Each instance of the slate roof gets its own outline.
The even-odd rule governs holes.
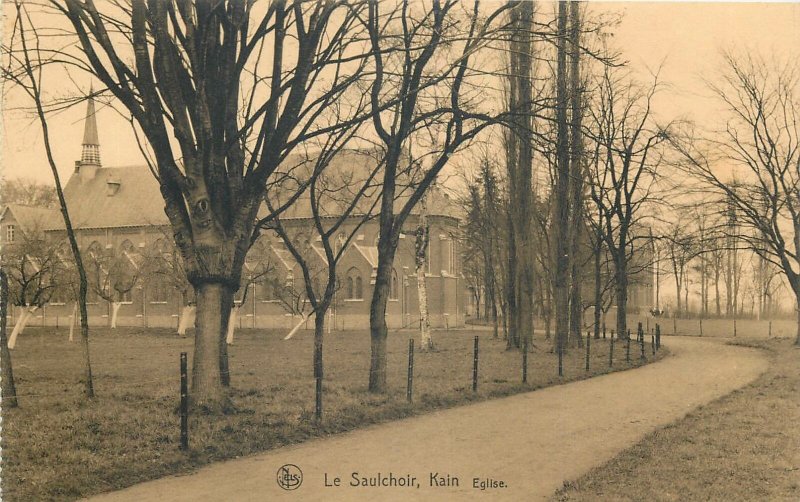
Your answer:
[[[145,165],[114,168],[99,168],[93,178],[84,181],[80,175],[75,174],[71,177],[64,190],[73,226],[77,229],[163,225],[169,224],[164,209],[164,202],[161,195],[158,183]],[[109,180],[120,185],[113,195],[109,194]],[[63,229],[63,222],[59,222],[49,229]]]
[[[87,180],[79,174],[72,175],[64,190],[73,226],[77,229],[131,227],[170,224],[164,212],[164,204],[157,181],[145,165],[97,169],[93,178]],[[376,162],[368,152],[346,151],[339,154],[330,169],[331,183],[337,186],[345,185],[345,190],[334,199],[326,199],[323,214],[334,215],[341,213],[365,178],[370,164]],[[428,193],[428,214],[457,216],[457,208],[441,189],[435,187]],[[312,216],[307,193],[283,214],[283,219],[304,219]],[[378,197],[377,190],[373,189],[371,195],[363,199],[356,213],[366,211]],[[46,230],[63,229],[63,222],[58,218],[47,220]],[[309,164],[295,158],[283,163],[295,167]],[[119,185],[115,192],[110,192],[109,181]],[[398,210],[406,198],[400,197],[395,205]],[[266,215],[266,207],[262,207],[258,214]],[[412,212],[417,215],[418,207]]]
[[[28,232],[34,230],[46,230],[61,221],[61,215],[59,210],[15,204],[8,204],[2,210],[2,219],[5,219],[6,211],[11,213],[22,230]]]

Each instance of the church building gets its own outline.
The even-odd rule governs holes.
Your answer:
[[[94,102],[89,99],[85,123],[81,157],[63,190],[87,269],[91,269],[93,258],[99,265],[87,272],[95,282],[88,295],[90,326],[109,326],[114,309],[116,324],[121,326],[176,327],[181,310],[193,300],[178,280],[165,274],[140,273],[149,257],[163,255],[173,249],[172,234],[157,181],[146,165],[103,167]],[[301,309],[281,295],[288,289],[303,291],[302,273],[281,239],[271,231],[265,231],[251,249],[246,261],[241,290],[235,295],[239,311],[237,325],[244,328],[289,328],[297,324]],[[461,269],[458,210],[441,189],[434,188],[427,198],[427,220],[431,232],[425,273],[430,320],[433,327],[456,327],[464,324],[465,287]],[[333,329],[363,329],[369,325],[369,309],[377,266],[378,223],[373,219],[363,223],[349,242],[337,266],[340,281],[330,318]],[[407,222],[408,230],[401,237],[393,268],[386,318],[390,328],[416,327],[420,321],[414,257],[414,231],[419,221],[419,213],[412,213]],[[42,231],[55,240],[65,240],[62,217],[59,210],[10,205],[3,210],[0,222],[0,244],[9,245],[19,238],[19,232]],[[74,293],[60,287],[40,310],[30,325],[66,325],[74,308]],[[311,228],[312,220],[300,205],[284,218],[288,231],[301,231]],[[129,271],[122,275],[129,284],[113,292],[114,272],[109,265],[114,260],[124,262]],[[257,275],[265,263],[269,263],[270,274]],[[364,162],[356,153],[345,161]],[[341,230],[348,234],[348,221]],[[312,238],[311,246],[320,247]]]

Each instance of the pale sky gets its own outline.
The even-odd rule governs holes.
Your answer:
[[[655,68],[664,61],[660,79],[670,85],[657,102],[657,114],[661,119],[682,118],[694,119],[701,125],[712,127],[717,116],[714,102],[709,99],[701,78],[713,78],[720,63],[719,51],[724,48],[753,49],[765,54],[797,55],[800,50],[800,3],[694,3],[672,2],[653,3],[633,2],[619,3],[591,2],[591,10],[624,12],[622,23],[615,31],[614,42],[634,70],[642,71],[647,67]],[[18,112],[4,110],[3,121],[2,159],[3,175],[7,177],[25,177],[51,183],[51,176],[44,154],[39,123]],[[103,166],[143,164],[142,159],[127,122],[110,109],[100,107],[97,114]],[[85,104],[49,119],[54,151],[61,175],[65,181],[73,169],[74,161],[80,158]],[[72,82],[44,82],[51,89],[59,85],[71,86]]]

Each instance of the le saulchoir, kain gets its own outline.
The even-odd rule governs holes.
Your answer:
[[[324,487],[338,487],[347,486],[356,488],[361,487],[387,487],[410,488],[420,488],[421,485],[417,477],[409,473],[397,475],[391,472],[387,473],[365,474],[353,471],[347,484],[343,486],[341,477],[324,473]],[[460,487],[461,483],[460,478],[448,473],[431,472],[428,476],[428,487],[435,488]],[[472,488],[483,491],[489,489],[499,489],[508,487],[505,481],[488,478],[473,477],[472,482]]]

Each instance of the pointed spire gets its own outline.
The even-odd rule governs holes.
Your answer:
[[[96,113],[92,87],[90,87],[90,93],[88,101],[84,132],[84,136],[82,144],[82,150],[81,163],[84,164],[100,166],[100,160],[98,130],[96,119]]]

